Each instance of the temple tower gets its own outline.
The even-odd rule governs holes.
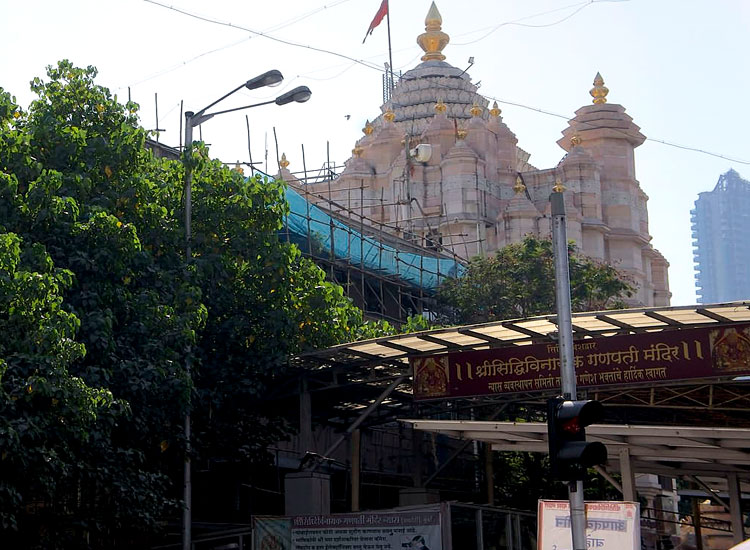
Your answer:
[[[589,177],[585,185],[589,201],[600,191],[601,217],[584,219],[583,226],[584,237],[582,249],[604,247],[604,258],[629,275],[638,285],[637,302],[649,306],[668,305],[668,285],[666,279],[666,260],[650,245],[651,237],[648,231],[647,196],[641,189],[635,173],[635,148],[642,144],[646,139],[623,106],[607,102],[608,89],[597,72],[590,93],[593,98],[593,104],[578,109],[557,143],[573,157],[567,165],[569,177],[578,169]],[[595,181],[596,169],[587,162],[586,154],[595,162],[599,169],[599,186]]]
[[[499,107],[479,94],[468,73],[447,63],[444,51],[451,39],[442,29],[443,20],[433,1],[425,20],[425,29],[416,40],[425,52],[420,63],[401,77],[378,115],[362,129],[364,136],[357,141],[341,175],[330,181],[303,185],[283,166],[281,175],[323,206],[361,214],[362,223],[407,239],[417,245],[467,260],[476,255],[487,255],[530,234],[549,238],[549,196],[556,184],[564,187],[569,236],[585,254],[623,270],[638,287],[632,305],[669,305],[666,259],[649,244],[647,198],[636,179],[634,150],[646,139],[622,106],[607,102],[608,90],[598,72],[591,92],[593,103],[577,110],[558,143],[567,153],[555,167],[540,170],[529,164],[529,154],[519,147],[517,137],[504,121]]]

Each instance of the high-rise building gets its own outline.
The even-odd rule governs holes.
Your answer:
[[[699,303],[712,303],[750,299],[750,223],[750,182],[743,180],[736,171],[731,169],[720,177],[713,191],[700,193],[691,214],[696,284]]]

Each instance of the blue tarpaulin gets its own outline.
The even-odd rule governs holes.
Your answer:
[[[366,235],[327,214],[324,210],[307,201],[291,187],[287,187],[286,196],[290,209],[286,224],[291,238],[300,245],[307,240],[308,233],[312,240],[314,249],[313,254],[317,249],[319,257],[328,257],[332,247],[335,258],[386,276],[395,276],[414,287],[433,293],[445,278],[460,276],[466,268],[457,260],[429,255],[405,252]],[[300,246],[304,251],[307,246]]]

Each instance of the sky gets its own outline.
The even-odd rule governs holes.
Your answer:
[[[750,87],[750,1],[744,0],[436,0],[450,44],[445,48],[446,61],[463,69],[474,56],[475,64],[467,71],[483,96],[499,102],[504,120],[538,169],[554,167],[565,153],[556,143],[576,109],[590,103],[589,89],[598,70],[610,91],[607,101],[623,105],[649,139],[636,150],[636,176],[647,195],[652,243],[668,259],[672,306],[696,303],[690,213],[699,192],[712,190],[721,174],[732,168],[750,180],[750,113],[746,101]],[[286,152],[292,171],[303,169],[303,146],[307,170],[321,169],[327,159],[341,165],[349,156],[366,120],[377,117],[382,100],[382,66],[388,59],[388,31],[385,20],[361,43],[382,0],[276,0],[272,2],[216,0],[65,0],[0,1],[0,85],[25,108],[34,99],[28,84],[36,76],[45,77],[45,67],[65,58],[80,66],[94,65],[100,71],[97,81],[125,101],[129,96],[140,105],[141,122],[146,129],[155,129],[158,95],[159,140],[174,147],[180,144],[180,106],[196,112],[247,80],[272,68],[286,76],[280,87],[238,92],[220,104],[222,109],[267,101],[301,84],[313,90],[310,102],[279,107],[274,104],[219,116],[205,123],[201,130],[213,156],[226,162],[249,161],[247,124],[253,161],[269,171],[276,173],[275,127],[279,153]],[[390,0],[390,31],[394,70],[404,72],[418,64],[422,53],[415,40],[422,31],[431,0]]]

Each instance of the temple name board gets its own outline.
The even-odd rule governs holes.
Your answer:
[[[574,344],[574,360],[578,387],[593,387],[619,385],[639,385],[678,380],[724,378],[750,374],[750,324],[716,328],[706,327],[577,340]],[[557,343],[548,343],[412,358],[414,398],[420,400],[553,390],[561,387],[559,349]]]

